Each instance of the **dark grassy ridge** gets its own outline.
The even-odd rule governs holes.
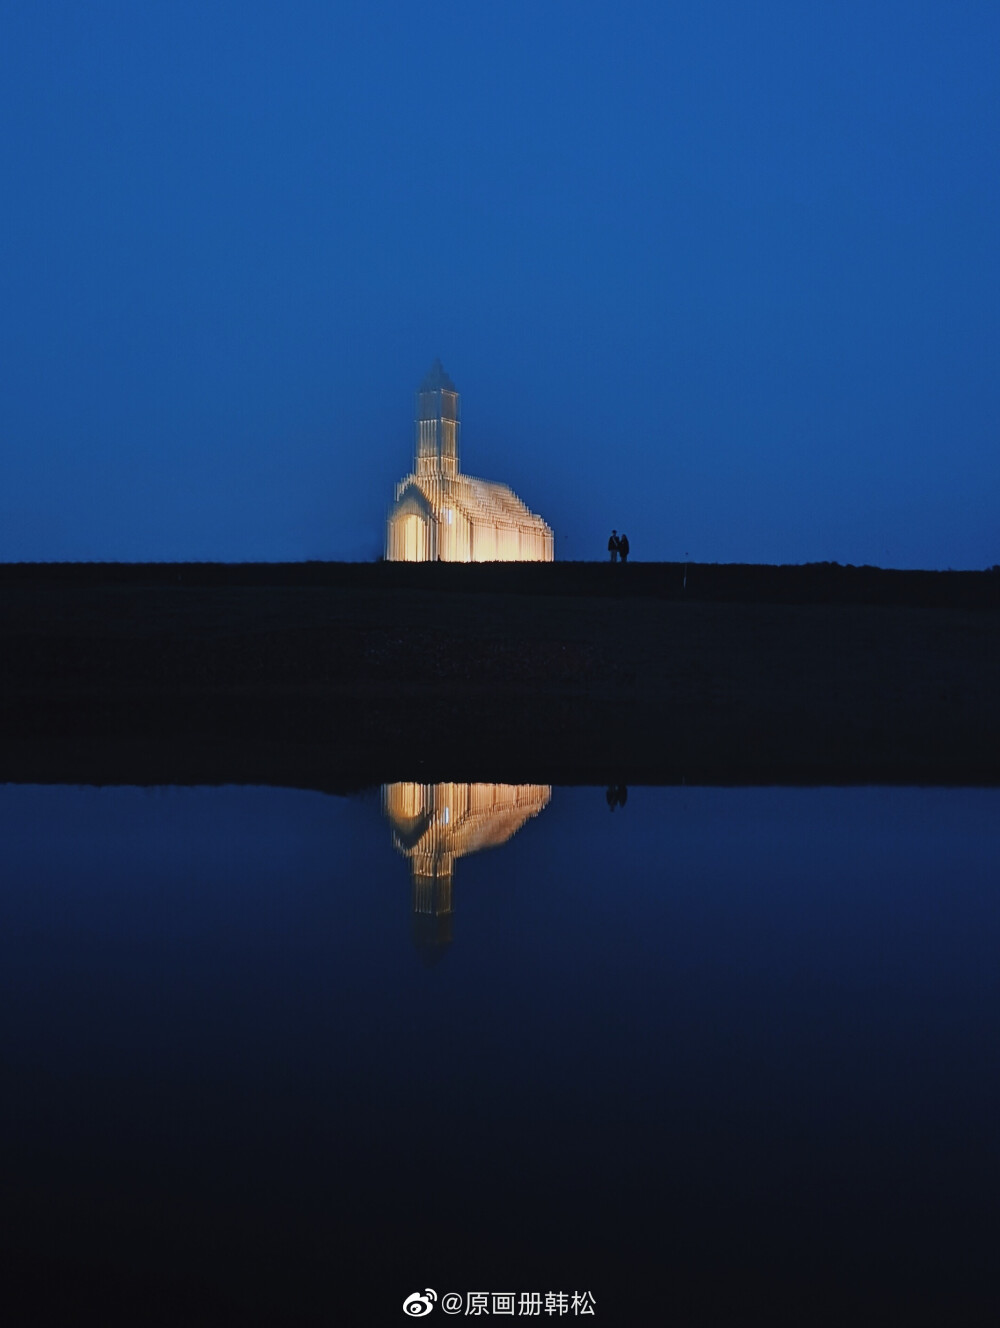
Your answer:
[[[893,572],[870,568],[689,566],[674,564],[315,565],[8,565],[0,568],[0,779],[156,783],[253,782],[343,788],[392,779],[471,779],[550,782],[865,782],[996,783],[1000,777],[1000,618],[998,573]]]
[[[476,593],[632,597],[715,602],[904,605],[916,607],[1000,608],[1000,566],[984,571],[903,570],[824,563],[778,566],[743,564],[641,563],[622,564],[575,562],[540,563],[438,564],[301,562],[297,563],[44,563],[0,564],[0,586],[132,586],[340,588],[358,590],[433,590],[445,593]]]

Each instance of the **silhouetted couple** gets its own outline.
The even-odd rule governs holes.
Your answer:
[[[627,535],[623,533],[619,536],[614,529],[608,542],[608,548],[610,555],[610,559],[612,563],[617,562],[620,554],[622,563],[627,563],[629,552],[629,543]]]

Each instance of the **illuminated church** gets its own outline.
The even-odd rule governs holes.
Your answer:
[[[410,861],[412,876],[414,941],[428,965],[440,958],[452,940],[452,890],[454,863],[460,857],[506,843],[530,819],[546,808],[551,796],[551,786],[447,783],[432,785],[402,782],[382,786],[383,810],[392,827],[394,847]]]
[[[388,514],[385,559],[395,561],[553,561],[554,553],[553,530],[538,516],[530,511],[507,486],[474,478],[459,472],[459,393],[437,358],[417,392],[414,471],[396,486],[395,501]]]

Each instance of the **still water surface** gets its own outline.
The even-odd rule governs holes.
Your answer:
[[[0,895],[5,1256],[20,1286],[38,1289],[39,1319],[83,1302],[148,1322],[397,1322],[409,1291],[592,1291],[597,1322],[629,1324],[651,1302],[692,1323],[766,1302],[815,1321],[846,1306],[987,1315],[995,1309],[1000,1177],[1000,792],[989,790],[596,788],[396,785],[353,799],[271,788],[105,789],[6,786],[0,790],[4,885]]]

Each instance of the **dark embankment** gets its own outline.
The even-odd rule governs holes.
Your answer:
[[[0,567],[0,620],[3,629],[0,779],[75,782],[264,782],[337,789],[392,779],[569,782],[863,782],[996,783],[1000,774],[1000,572],[903,572],[829,565],[774,567],[663,564],[429,565],[311,563],[291,565],[7,565]]]

